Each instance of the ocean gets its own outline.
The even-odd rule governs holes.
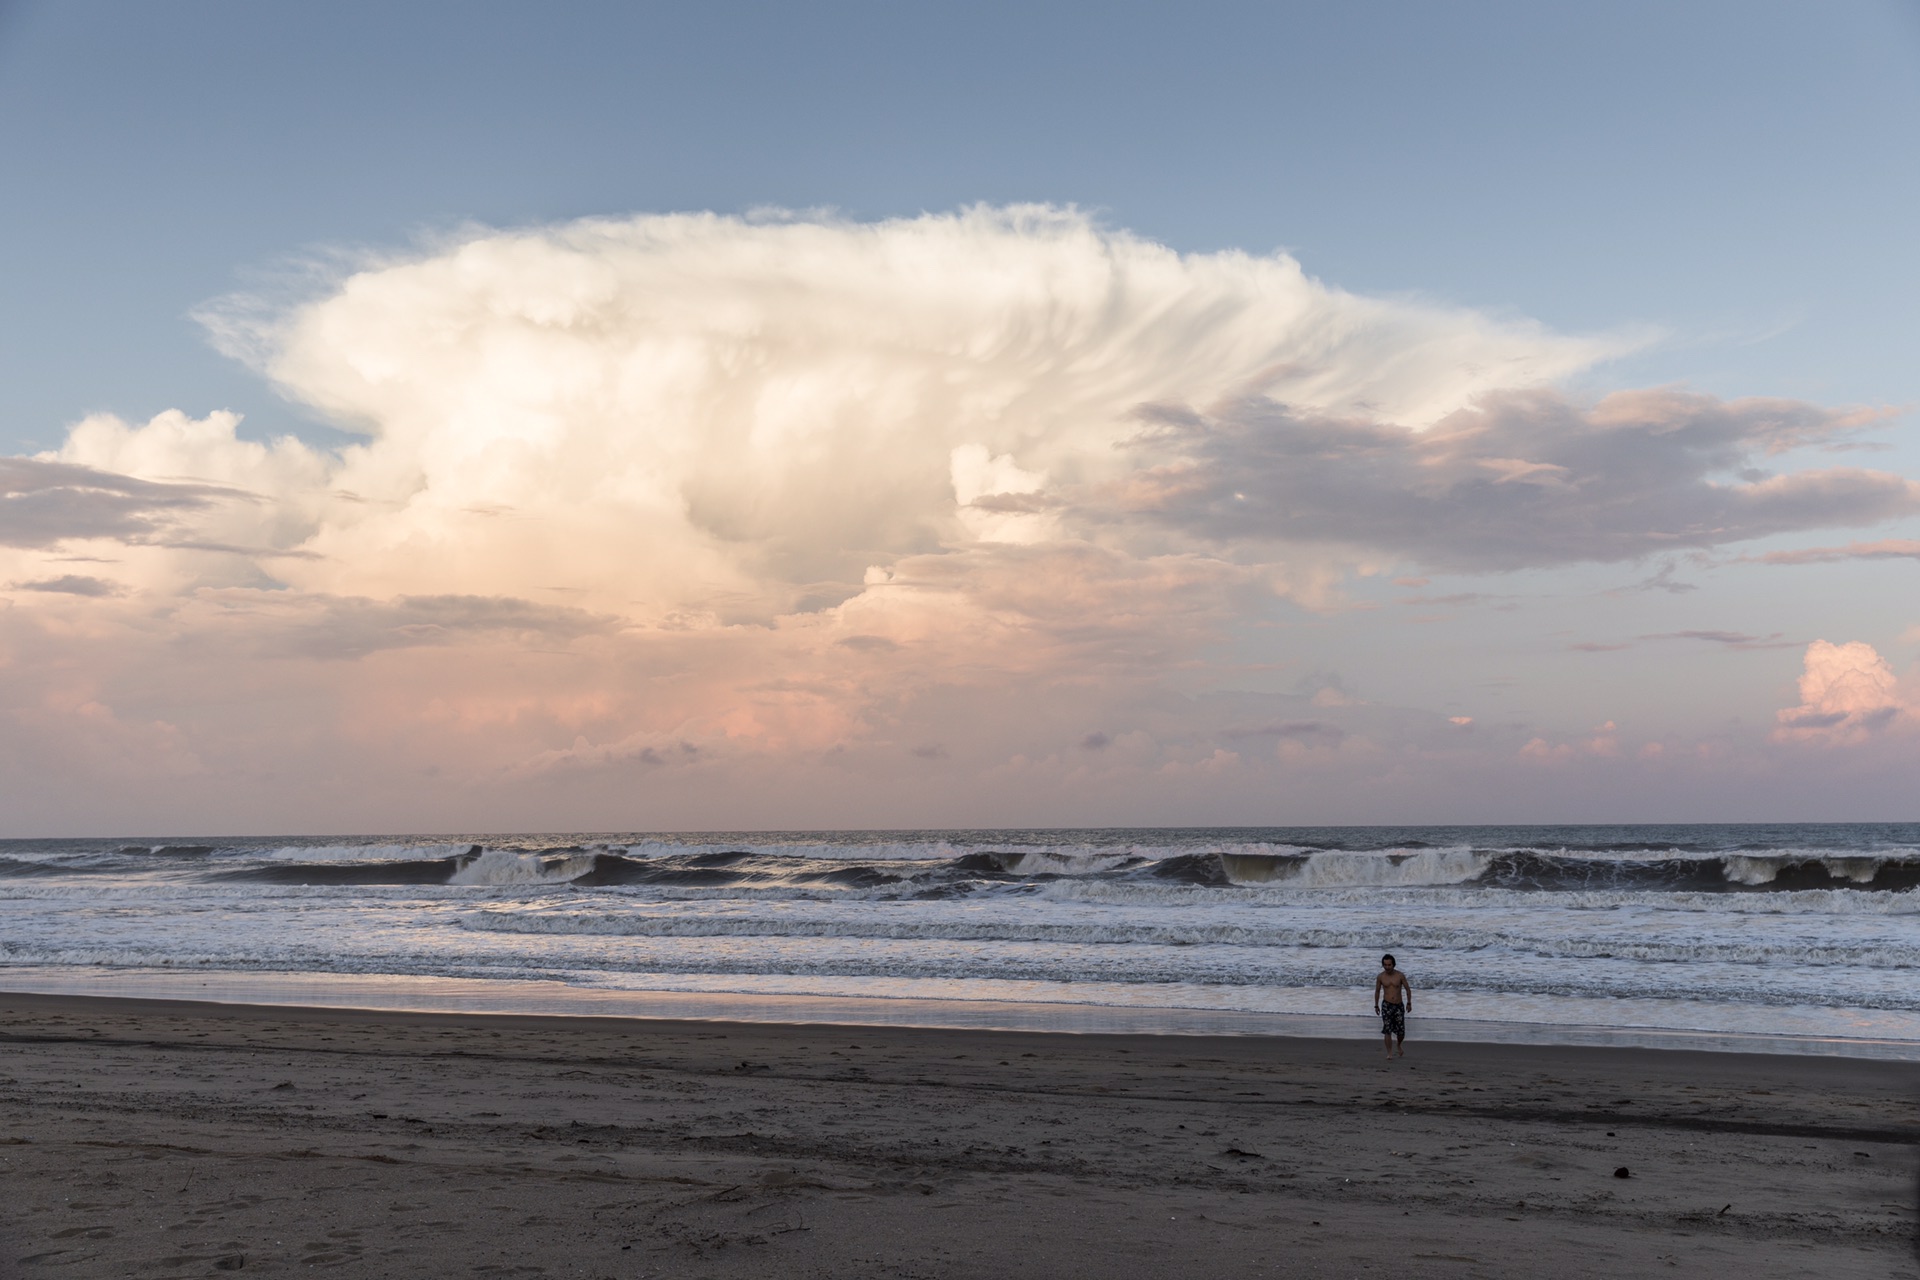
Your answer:
[[[1818,1051],[1920,1057],[1920,824],[1821,824],[730,833],[417,837],[0,841],[0,986],[7,989],[552,1012],[704,1012],[1080,1029],[1291,1030],[1371,1036],[1370,991],[1381,953],[1393,952],[1416,988],[1412,1034],[1576,1040],[1597,1038],[1735,1048],[1790,1039]]]

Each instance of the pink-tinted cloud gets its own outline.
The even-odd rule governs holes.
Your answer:
[[[1862,642],[1835,644],[1820,639],[1807,646],[1804,673],[1799,681],[1800,705],[1778,711],[1775,740],[1830,745],[1856,744],[1887,732],[1911,727],[1920,711],[1920,701],[1911,681],[1902,681],[1872,645]]]
[[[1798,565],[1828,563],[1850,560],[1920,559],[1920,540],[1904,539],[1889,539],[1872,542],[1857,542],[1838,547],[1818,547],[1765,553],[1760,559],[1764,563],[1778,565]]]
[[[1563,764],[1583,757],[1609,759],[1617,758],[1621,754],[1620,734],[1616,722],[1609,720],[1593,728],[1585,738],[1574,741],[1553,742],[1544,736],[1532,737],[1519,747],[1518,756],[1525,761],[1542,764]]]

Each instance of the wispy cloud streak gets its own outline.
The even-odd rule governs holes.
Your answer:
[[[1819,547],[1769,552],[1758,558],[1764,563],[1778,565],[1822,564],[1854,560],[1920,559],[1920,540],[1891,539],[1872,542],[1857,542],[1838,547]]]

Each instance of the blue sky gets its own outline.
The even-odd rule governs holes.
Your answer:
[[[0,3],[0,450],[23,515],[4,524],[14,726],[0,735],[40,829],[71,829],[91,788],[120,788],[119,824],[395,827],[1912,816],[1906,794],[1920,729],[1919,509],[1897,486],[1920,473],[1920,262],[1911,227],[1920,199],[1920,6],[1910,3],[665,5]],[[1082,419],[1219,391],[1258,347],[1301,412],[1418,431],[1490,404],[1457,455],[1390,441],[1375,472],[1312,455],[1344,509],[1297,483],[1308,418],[1207,401],[1126,479],[1103,470],[1121,446]],[[1083,304],[1071,290],[986,314],[972,284],[1048,289],[1112,266],[1113,297],[1193,309],[1177,335],[1146,311],[1116,348],[1063,345],[914,380],[954,344],[1001,349]],[[670,367],[674,315],[713,361],[747,358],[717,337],[722,298],[781,341],[750,356],[789,400],[741,427],[726,388],[581,393],[570,371]],[[1020,576],[1090,586],[1082,608],[1115,621],[1096,643],[1008,586]],[[666,523],[636,477],[618,501],[580,486],[627,449],[640,423],[659,454],[627,460],[686,510]],[[1733,442],[1699,477],[1653,474],[1662,421]],[[1500,476],[1496,499],[1549,483],[1624,499],[1527,505],[1494,522],[1464,495]],[[862,435],[875,386],[920,406],[894,457]],[[1203,474],[1274,522],[1251,530],[1166,480]],[[975,641],[897,671],[943,608]],[[806,345],[876,297],[893,308],[850,346]],[[611,337],[547,346],[546,318],[578,305]],[[374,725],[425,771],[409,788],[366,747]],[[924,296],[900,292],[899,262],[939,246]],[[235,708],[271,706],[276,730],[236,747]],[[1360,335],[1329,357],[1296,306]],[[719,443],[794,438],[803,403],[821,404],[806,449]],[[1118,372],[1063,390],[1052,371],[1099,357]],[[204,319],[246,330],[250,360],[217,351]],[[245,819],[219,807],[238,777],[264,797]],[[1740,484],[1720,528],[1675,531]],[[528,674],[533,653],[568,653],[582,675]],[[1791,400],[1801,426],[1719,401]],[[947,214],[1046,205],[1056,222]],[[689,626],[711,642],[694,658],[660,637]],[[635,692],[655,678],[700,691],[682,701]],[[1409,503],[1433,501],[1432,522],[1395,533]],[[1277,251],[1299,261],[1304,284],[1257,263]],[[744,816],[727,799],[751,782],[769,798]],[[1884,410],[1863,432],[1841,429],[1851,406]],[[454,682],[427,699],[415,661]],[[649,215],[722,214],[706,231]],[[408,519],[368,523],[374,493]],[[1626,421],[1645,453],[1608,451]],[[928,389],[980,380],[949,405]]]
[[[976,201],[1073,203],[1180,250],[1288,248],[1313,274],[1344,288],[1514,311],[1568,331],[1651,325],[1668,333],[1659,348],[1596,374],[1624,385],[1682,381],[1709,391],[1904,404],[1920,398],[1910,339],[1920,328],[1920,264],[1912,247],[1911,211],[1920,201],[1920,10],[1908,3],[995,5],[255,4],[15,3],[0,17],[0,171],[10,175],[0,214],[0,356],[6,430],[17,447],[44,447],[85,411],[242,408],[258,430],[297,422],[258,380],[210,351],[190,312],[316,248],[405,245],[415,234],[472,220],[498,226],[622,212],[830,207],[862,219],[943,211]]]

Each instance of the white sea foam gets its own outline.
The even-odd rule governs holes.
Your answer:
[[[1137,856],[1125,853],[1097,853],[1077,851],[1055,851],[1049,850],[997,854],[995,859],[1006,873],[1017,875],[1086,875],[1110,871],[1140,860]]]
[[[1174,922],[1092,919],[1061,921],[973,916],[891,919],[869,913],[805,916],[791,914],[732,916],[502,909],[461,914],[460,927],[478,932],[639,938],[813,938],[1019,942],[1200,947],[1370,948],[1380,936],[1377,924],[1349,928],[1192,921]],[[1395,933],[1396,946],[1461,954],[1497,949],[1549,959],[1606,958],[1661,962],[1714,961],[1751,964],[1854,965],[1869,962],[1888,969],[1920,968],[1920,945],[1875,938],[1856,943],[1820,940],[1771,932],[1763,939],[1730,940],[1719,936],[1658,939],[1617,932],[1555,937],[1548,933],[1404,923]]]
[[[1086,874],[1134,860],[1155,861],[1207,853],[1273,856],[1308,852],[1303,846],[1276,842],[1244,841],[1167,844],[1149,842],[1089,843],[985,839],[974,841],[848,841],[843,843],[750,840],[728,841],[639,841],[613,847],[636,857],[657,858],[734,853],[770,858],[873,862],[942,862],[980,853],[1001,860],[1011,874]]]
[[[442,859],[464,853],[472,847],[469,843],[390,844],[284,845],[266,848],[242,846],[220,850],[226,857],[274,862],[315,864],[332,863],[420,861]]]
[[[1773,883],[1788,866],[1811,864],[1818,865],[1835,878],[1863,884],[1871,883],[1891,860],[1884,857],[1815,857],[1799,854],[1770,853],[1766,855],[1728,855],[1725,859],[1725,878],[1731,882],[1756,886]]]
[[[594,855],[589,853],[546,856],[489,848],[457,868],[450,877],[449,884],[468,886],[500,886],[567,883],[591,871],[594,866]]]
[[[1034,887],[1033,895],[1053,900],[1118,905],[1191,905],[1201,901],[1280,904],[1377,905],[1383,902],[1442,905],[1458,908],[1495,905],[1524,905],[1539,912],[1598,911],[1631,906],[1655,906],[1669,911],[1738,915],[1920,915],[1920,890],[1804,890],[1772,893],[1678,892],[1651,889],[1538,891],[1420,886],[1344,887],[1303,891],[1288,885],[1211,887],[1190,885],[1061,880]]]

